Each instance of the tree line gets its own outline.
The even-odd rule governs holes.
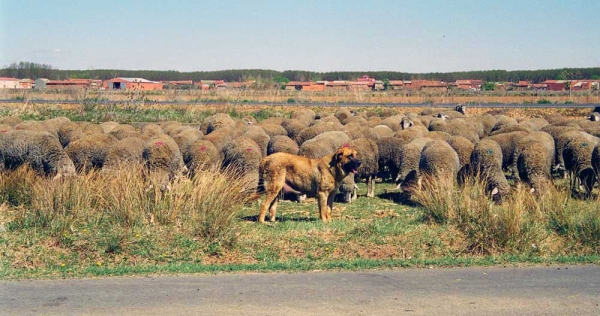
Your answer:
[[[249,80],[271,81],[280,83],[289,81],[354,80],[364,75],[378,79],[399,80],[438,80],[448,82],[464,79],[478,79],[488,82],[515,82],[524,80],[536,83],[554,79],[559,80],[600,79],[600,67],[590,68],[571,68],[536,70],[494,70],[436,73],[414,73],[387,71],[349,71],[319,72],[296,70],[279,71],[263,69],[238,69],[214,71],[205,71],[183,72],[171,70],[134,70],[112,69],[78,70],[70,70],[56,69],[52,65],[30,62],[18,62],[0,69],[0,77],[29,78],[33,79],[46,78],[53,80],[58,80],[70,78],[107,80],[117,77],[138,77],[156,81],[165,81],[188,80],[196,81],[218,79],[230,82],[243,82]]]

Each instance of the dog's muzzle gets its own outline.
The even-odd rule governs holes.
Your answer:
[[[352,173],[356,174],[358,171],[358,169],[362,163],[363,162],[359,159],[352,159],[349,164],[350,168]]]

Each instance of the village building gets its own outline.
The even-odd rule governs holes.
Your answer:
[[[19,89],[20,87],[19,79],[15,78],[4,77],[0,77],[0,89]]]
[[[55,80],[51,80],[44,78],[39,78],[35,80],[35,84],[34,89],[39,90],[44,90],[48,89],[55,90],[62,90],[85,89],[99,89],[102,85],[102,80],[84,79],[77,79]]]
[[[479,91],[482,89],[483,81],[481,80],[475,80],[470,79],[466,80],[456,80],[451,86],[454,88],[462,90]]]
[[[109,90],[127,90],[146,91],[150,91],[163,90],[163,83],[161,82],[152,81],[141,78],[126,78],[121,77],[107,80],[103,84],[104,89]]]
[[[411,80],[408,84],[405,82],[406,87],[411,90],[417,91],[432,92],[446,92],[448,89],[448,85],[442,81],[428,80]]]
[[[390,80],[389,83],[388,89],[393,90],[400,90],[404,89],[405,85],[404,81],[400,80]]]

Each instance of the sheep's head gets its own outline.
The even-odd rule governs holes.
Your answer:
[[[400,125],[402,129],[406,129],[411,127],[415,124],[414,123],[411,119],[407,117],[403,117],[401,121],[400,120]]]
[[[600,113],[596,112],[594,112],[590,114],[589,119],[590,121],[594,121],[596,122],[600,121]]]
[[[458,112],[464,114],[462,115],[466,115],[466,105],[457,105],[455,109]]]

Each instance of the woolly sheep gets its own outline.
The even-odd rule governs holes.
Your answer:
[[[379,169],[378,161],[379,163],[379,156],[378,147],[374,140],[366,138],[359,138],[351,140],[350,139],[349,146],[355,149],[361,159],[362,163],[354,176],[355,179],[365,179],[367,182],[367,197],[375,197],[375,178]]]
[[[343,126],[342,131],[346,133],[351,139],[366,138],[373,140],[378,140],[378,135],[371,130],[367,125],[354,122],[352,122]]]
[[[301,146],[305,142],[309,140],[314,138],[320,134],[327,132],[334,131],[339,131],[340,129],[335,125],[331,123],[320,123],[322,124],[315,125],[304,129],[298,134],[294,140]]]
[[[527,120],[526,120],[519,123],[518,125],[523,126],[532,130],[537,131],[538,131],[545,127],[549,125],[549,123],[546,119],[542,118],[532,118]]]
[[[136,128],[131,125],[127,124],[121,124],[119,125],[114,127],[108,134],[114,137],[118,140],[129,137],[136,137],[141,138],[141,135],[139,131],[135,129]]]
[[[554,140],[550,134],[540,131],[530,133],[518,141],[515,147],[514,152],[513,164],[511,170],[515,171],[514,175],[516,180],[520,180],[520,175],[525,173],[527,177],[524,180],[528,182],[535,189],[544,189],[546,180],[550,180],[551,171],[555,158],[555,144]],[[532,171],[525,169],[518,169],[517,162],[521,159],[523,167],[529,167]],[[525,152],[524,158],[518,158]],[[543,152],[535,152],[543,148]],[[533,146],[536,149],[528,149]]]
[[[0,170],[9,169],[15,169],[25,164],[29,164],[37,173],[44,175],[56,175],[55,177],[67,176],[75,174],[75,167],[72,161],[65,152],[57,139],[47,132],[41,132],[17,130],[13,130],[4,133],[0,133]]]
[[[371,128],[372,132],[377,136],[377,139],[385,138],[386,137],[390,137],[394,136],[395,132],[392,129],[385,125],[378,125],[376,126]]]
[[[211,142],[207,140],[199,139],[193,143],[190,149],[190,158],[188,166],[189,170],[192,174],[196,174],[202,170],[210,170],[217,167],[221,164],[223,158],[223,154]]]
[[[223,148],[223,161],[222,168],[231,168],[245,177],[249,177],[251,185],[245,189],[249,191],[255,190],[258,186],[259,176],[258,168],[263,158],[260,147],[251,139],[246,137],[239,137],[227,143]]]
[[[146,167],[146,171],[150,174],[157,174],[161,188],[169,189],[167,183],[172,179],[180,172],[186,170],[181,153],[177,144],[169,135],[160,135],[152,138],[146,141],[145,144],[142,155],[143,161]]]
[[[394,137],[385,137],[377,140],[376,143],[378,149],[379,157],[378,163],[380,175],[384,179],[384,174],[389,173],[393,182],[398,176],[400,170],[401,162],[401,152],[404,145],[409,143],[405,140]]]
[[[338,131],[330,131],[317,135],[316,137],[305,142],[301,145],[299,150],[298,155],[314,159],[322,157],[327,155],[332,154],[339,148],[345,144],[349,143],[350,139],[344,132]]]
[[[564,163],[564,168],[568,171],[571,176],[570,187],[576,193],[579,181],[584,187],[586,196],[589,196],[597,177],[592,166],[592,155],[595,147],[600,143],[600,139],[585,133],[579,133],[577,134],[573,134],[565,144],[562,150],[562,154]]]
[[[191,146],[198,140],[203,138],[204,136],[200,130],[191,127],[187,127],[172,137],[172,138],[178,146],[183,159],[186,165],[190,163],[191,157]],[[160,134],[156,136],[161,136]]]
[[[510,187],[502,169],[502,165],[503,159],[502,154],[502,150],[499,144],[490,138],[485,138],[475,145],[471,155],[469,168],[474,176],[478,177],[486,184],[486,193],[491,194],[492,198],[496,203],[501,204],[503,203],[504,199],[510,192]]]
[[[104,122],[99,124],[99,125],[102,129],[104,133],[108,133],[114,129],[116,127],[120,125],[118,122],[110,121],[106,122]]]
[[[286,130],[288,134],[286,135],[292,139],[296,139],[296,138],[300,132],[306,128],[308,127],[306,126],[297,120],[291,119],[287,119],[289,120],[284,120],[281,124]]]
[[[163,135],[165,134],[162,128],[158,125],[154,123],[147,123],[142,126],[140,130],[141,138],[145,140],[147,140],[154,137]]]
[[[129,163],[142,163],[142,156],[146,141],[137,137],[128,137],[117,141],[109,146],[103,165],[103,169],[110,169],[125,165]]]
[[[271,137],[269,143],[267,147],[267,156],[277,152],[284,152],[296,155],[298,154],[299,148],[298,144],[290,138],[286,136],[282,135],[278,135]]]
[[[504,115],[497,115],[496,118],[496,123],[492,129],[492,131],[494,131],[503,128],[515,125],[519,124],[518,123],[514,118]]]
[[[471,155],[475,145],[471,141],[464,137],[460,136],[453,136],[446,141],[456,152],[458,155],[460,164],[460,168],[461,168],[469,164]],[[430,135],[427,136],[430,137]]]
[[[202,123],[199,128],[205,135],[210,133],[218,129],[226,127],[234,127],[236,124],[234,120],[227,114],[223,113],[218,113],[205,119]]]
[[[261,123],[260,125],[268,136],[271,137],[281,135],[289,136],[287,131],[283,126],[275,124],[263,124]]]
[[[449,189],[453,186],[456,181],[460,164],[458,155],[457,154],[448,143],[438,140],[433,140],[424,145],[419,159],[418,172],[418,187],[421,187],[421,183],[425,178],[425,181],[435,181],[444,185],[449,185]]]
[[[340,122],[344,123],[347,119],[353,116],[349,109],[344,107],[339,107],[334,114],[334,115],[339,121]]]
[[[525,137],[529,133],[521,131],[512,132],[487,137],[497,142],[500,146],[502,150],[502,155],[503,159],[502,168],[505,170],[509,170],[513,173],[517,171],[511,169],[513,165],[514,153],[516,145],[521,138]]]
[[[101,169],[103,167],[107,153],[111,145],[117,141],[116,138],[108,134],[91,134],[71,142],[69,144],[65,149],[65,151],[71,159],[78,171],[87,171],[93,168],[97,168]]]
[[[230,127],[224,127],[226,128],[221,128],[214,131],[207,135],[205,135],[203,139],[210,141],[218,148],[220,152],[225,143],[230,141],[239,136],[239,132],[237,129]]]
[[[267,156],[267,148],[270,140],[270,136],[266,133],[262,127],[257,125],[249,125],[241,136],[252,139],[260,147],[263,158]]]
[[[423,147],[432,140],[428,138],[418,138],[403,146],[400,153],[400,166],[398,175],[395,180],[395,181],[404,192],[409,192],[413,190],[418,178],[419,167],[419,163]]]
[[[24,121],[20,117],[16,116],[6,116],[4,117],[0,117],[0,124],[5,124],[9,125],[13,127]]]

